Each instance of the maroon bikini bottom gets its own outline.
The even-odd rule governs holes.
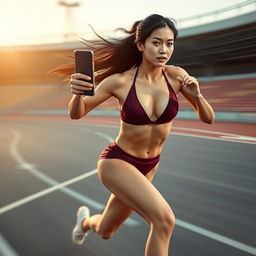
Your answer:
[[[151,171],[158,163],[160,158],[160,155],[156,156],[152,158],[139,158],[134,156],[127,153],[123,150],[114,142],[113,142],[105,148],[102,152],[99,157],[99,159],[120,159],[125,161],[129,163],[135,167],[144,175],[145,175]]]

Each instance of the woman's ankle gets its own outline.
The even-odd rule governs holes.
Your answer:
[[[92,231],[97,232],[99,225],[99,224],[102,214],[96,214],[92,216],[87,219],[84,219],[81,224],[82,228],[83,231],[86,232],[91,229]]]
[[[84,219],[81,223],[81,225],[83,232],[87,232],[90,228],[88,224],[89,217],[88,219]]]

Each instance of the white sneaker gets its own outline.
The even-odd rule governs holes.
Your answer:
[[[74,244],[81,245],[84,241],[86,236],[88,235],[89,231],[89,230],[86,232],[84,232],[82,228],[82,224],[83,220],[89,218],[90,214],[90,212],[89,208],[85,206],[82,206],[78,209],[77,214],[76,224],[74,228],[73,227],[72,236],[72,240]]]

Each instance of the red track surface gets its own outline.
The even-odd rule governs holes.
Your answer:
[[[256,95],[256,79],[255,78],[246,78],[222,80],[200,81],[200,87],[202,92],[205,97],[213,107],[215,111],[246,112],[256,113],[256,103],[255,99]],[[72,96],[68,86],[64,85],[29,86],[14,86],[0,87],[0,109],[24,109],[28,110],[47,109],[66,109],[69,101]],[[98,106],[99,109],[117,109],[117,103],[114,97],[113,97]],[[191,107],[187,100],[180,93],[179,96],[180,110],[191,109]]]
[[[211,125],[203,123],[198,120],[182,120],[176,119],[173,123],[172,132],[187,135],[197,136],[209,138],[214,138],[224,140],[229,140],[242,142],[247,143],[256,143],[256,125],[249,123],[240,123],[220,122],[216,122]],[[18,121],[19,120],[41,121],[52,122],[50,121],[58,122],[79,123],[94,124],[112,126],[119,126],[120,121],[119,117],[97,116],[87,116],[79,120],[71,120],[68,116],[44,115],[12,115],[8,116],[1,116],[0,120],[9,119]]]

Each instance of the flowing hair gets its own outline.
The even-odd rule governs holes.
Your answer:
[[[141,43],[144,44],[147,39],[155,29],[167,26],[174,32],[174,41],[178,34],[174,20],[157,14],[153,14],[144,19],[145,20],[136,21],[129,30],[122,28],[118,28],[117,30],[129,35],[121,39],[114,38],[106,39],[101,36],[91,27],[98,39],[90,40],[82,39],[82,43],[85,45],[85,49],[92,50],[94,53],[94,68],[97,72],[96,83],[100,82],[107,77],[116,73],[121,73],[130,69],[133,67],[139,66],[142,60],[142,54],[137,47],[137,43]],[[73,62],[61,65],[49,71],[52,74],[61,74],[68,78],[71,74],[75,72],[75,63]],[[66,56],[68,57],[75,58],[72,56]]]

